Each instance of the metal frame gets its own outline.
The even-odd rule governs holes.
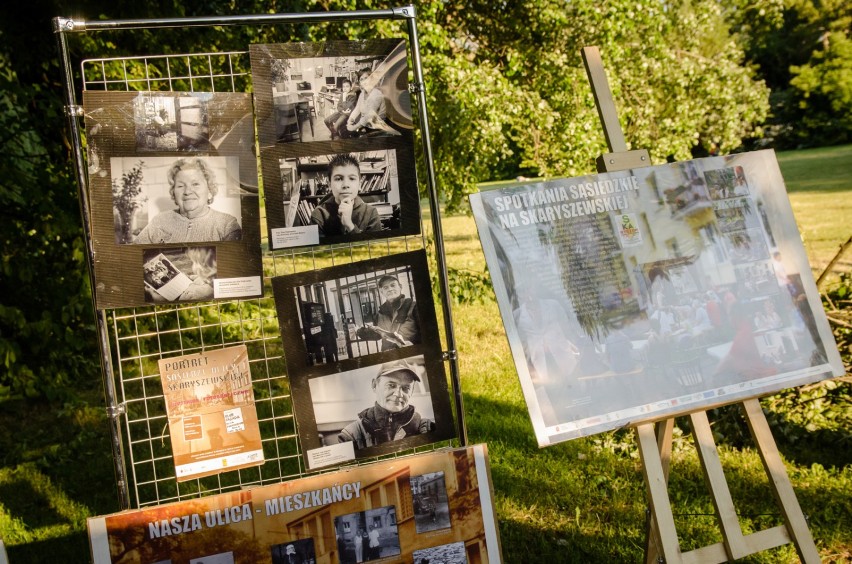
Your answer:
[[[283,363],[274,302],[268,294],[261,299],[176,306],[95,310],[100,354],[120,509],[139,507],[305,476]],[[173,355],[199,351],[206,347],[242,343],[249,347],[258,412],[265,449],[276,453],[264,466],[177,484],[170,456],[157,456],[156,441],[163,441],[167,428],[156,364],[163,352]],[[434,255],[438,269],[446,344],[443,356],[449,365],[460,445],[467,442],[435,171],[433,161],[414,6],[407,6],[390,10],[127,20],[81,21],[58,17],[53,20],[60,58],[72,152],[88,256],[89,277],[94,289],[94,249],[91,234],[91,212],[81,124],[83,109],[78,104],[68,44],[68,35],[88,32],[237,25],[274,25],[388,19],[406,21],[414,78],[411,91],[416,94],[434,241]],[[217,52],[85,60],[80,64],[84,90],[130,90],[141,81],[149,90],[152,82],[165,83],[171,91],[175,82],[188,80],[192,90],[198,80],[206,84],[203,91],[235,91],[235,78],[249,73],[235,70],[234,58],[247,56],[247,52]],[[270,276],[426,247],[425,228],[421,237],[403,237],[348,245],[268,252],[264,256],[265,287]],[[127,74],[127,63],[136,61],[148,66],[164,66],[163,79]],[[122,73],[112,77],[106,66],[121,61]],[[206,72],[197,73],[195,61],[206,60]],[[187,73],[172,73],[172,66],[187,68]]]

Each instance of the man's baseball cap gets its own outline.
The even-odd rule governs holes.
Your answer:
[[[420,382],[421,380],[415,368],[405,360],[398,360],[383,364],[378,377],[380,377],[400,372],[404,372],[409,374],[413,380]]]

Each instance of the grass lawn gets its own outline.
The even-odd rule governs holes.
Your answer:
[[[838,147],[811,149],[779,153],[778,158],[787,187],[794,212],[812,268],[817,274],[821,272],[840,247],[852,234],[848,220],[852,214],[852,144]],[[852,256],[846,256],[844,262],[848,265],[852,260]]]
[[[537,448],[495,302],[453,306],[467,425],[470,441],[488,443],[504,559],[508,563],[537,562],[640,562],[643,554],[646,501],[632,429],[606,433],[541,449]],[[63,561],[87,562],[86,516],[117,511],[110,447],[99,382],[92,382],[79,392],[82,402],[67,407],[14,400],[0,403],[0,530],[13,564]],[[821,433],[806,452],[778,437],[793,484],[824,562],[848,562],[852,557],[852,455],[848,444],[839,448],[831,434]],[[837,246],[851,235],[847,219],[852,205],[852,146],[779,154],[795,213],[813,266],[826,265]],[[692,442],[676,431],[670,491],[683,550],[721,541]],[[720,453],[744,530],[750,532],[782,523],[756,451],[722,446]],[[454,214],[443,219],[449,267],[482,272],[485,265],[472,218]],[[791,545],[753,556],[744,562],[778,563],[799,561]]]

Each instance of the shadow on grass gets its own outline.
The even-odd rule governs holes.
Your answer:
[[[28,528],[37,528],[54,525],[69,524],[68,520],[50,509],[50,500],[37,490],[26,479],[18,478],[0,484],[0,499],[7,514],[13,519],[18,519],[27,524]]]
[[[7,553],[9,562],[14,564],[21,563],[56,563],[89,562],[91,559],[87,536],[85,530],[44,540],[35,541],[15,546],[6,546]]]
[[[522,403],[499,402],[479,396],[465,396],[465,408],[470,441],[488,443],[504,560],[508,562],[527,562],[532,554],[537,562],[640,562],[644,551],[646,493],[632,431],[622,430],[570,441],[541,449],[537,447],[526,409]],[[818,544],[837,544],[837,535],[848,536],[852,526],[852,477],[845,467],[824,469],[820,464],[846,457],[849,453],[833,453],[828,443],[823,443],[806,459],[795,459],[789,474],[804,513],[809,516],[811,532]],[[670,479],[669,496],[683,550],[691,550],[722,541],[711,498],[693,445],[686,443],[675,452]],[[740,449],[722,448],[723,466],[744,533],[768,529],[783,523],[781,508],[777,505],[757,453],[749,445]],[[789,561],[794,547],[787,545],[747,558],[744,562]]]
[[[48,478],[54,488],[64,493],[66,497],[98,513],[118,511],[116,488],[106,416],[99,390],[82,390],[78,406],[63,406],[23,400],[6,400],[0,404],[0,450],[3,454],[0,460],[0,469],[14,470],[31,465]],[[22,496],[15,488],[27,488],[26,471],[11,484],[3,486],[7,491],[0,492],[4,505],[9,506],[7,500]]]
[[[591,439],[579,439],[540,449],[535,440],[528,414],[524,405],[496,401],[479,396],[467,396],[464,401],[470,441],[488,443],[492,477],[498,511],[504,562],[529,562],[532,554],[537,562],[627,562],[641,560],[644,543],[644,484],[633,460],[610,452],[592,453]]]

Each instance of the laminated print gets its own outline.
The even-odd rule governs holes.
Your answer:
[[[262,150],[262,162],[270,245],[274,249],[315,244],[337,243],[415,234],[420,233],[420,204],[410,143],[395,139],[380,142],[356,141],[348,145],[345,152],[323,153],[295,156],[285,147],[276,147]]]
[[[463,542],[457,542],[428,548],[419,550],[413,553],[413,560],[414,564],[429,564],[433,563],[450,564],[467,564],[468,562],[465,546]]]
[[[180,482],[242,468],[261,465],[264,459],[246,346],[240,345],[194,354],[159,359],[159,366],[168,421],[176,479]]]
[[[309,469],[387,453],[452,438],[455,433],[437,328],[436,316],[424,251],[420,250],[303,273],[272,278],[272,282],[301,443]]]
[[[97,564],[132,562],[170,562],[179,554],[181,562],[250,562],[280,564],[356,563],[363,562],[501,563],[487,451],[483,444],[462,448],[426,453],[270,485],[90,518],[87,522],[93,562]],[[415,502],[410,481],[413,476],[443,476],[446,492],[446,509],[452,526],[424,534],[416,530]]]
[[[443,473],[437,472],[418,476],[411,476],[410,481],[414,506],[415,520],[415,528],[418,533],[425,533],[441,529],[445,529],[451,527],[446,485]]]
[[[343,532],[344,538],[351,535],[353,551],[345,550],[345,543],[341,548],[338,560],[340,564],[356,564],[393,556],[398,556],[400,552],[399,535],[397,523],[395,506],[392,505],[344,515],[335,518],[334,523],[335,530]]]
[[[252,77],[256,101],[259,139],[262,147],[278,144],[294,144],[320,142],[346,144],[347,140],[386,137],[412,138],[412,116],[408,83],[406,44],[403,39],[378,39],[363,41],[332,41],[312,43],[258,44],[250,46]]]
[[[403,349],[419,351],[422,346],[440,346],[433,340],[437,335],[434,305],[424,251],[411,252],[293,275],[273,278],[273,288],[289,369],[300,370],[316,365],[331,364],[351,359]]]
[[[153,301],[183,302],[260,296],[261,290],[259,207],[256,160],[252,151],[254,142],[251,99],[248,94],[222,93],[134,92],[88,92],[83,92],[87,133],[88,185],[91,208],[90,225],[95,257],[96,299],[97,308],[138,306]],[[179,248],[202,251],[214,257],[212,270],[199,264],[200,272],[183,272],[192,280],[208,284],[212,291],[202,296],[195,292],[161,295],[152,292],[151,271],[147,270],[151,249]],[[141,275],[143,262],[146,266],[145,275]]]
[[[812,276],[773,151],[723,156],[612,173],[503,186],[471,196],[471,203],[530,415],[540,446],[644,421],[686,413],[762,395],[842,374],[844,370]]]

